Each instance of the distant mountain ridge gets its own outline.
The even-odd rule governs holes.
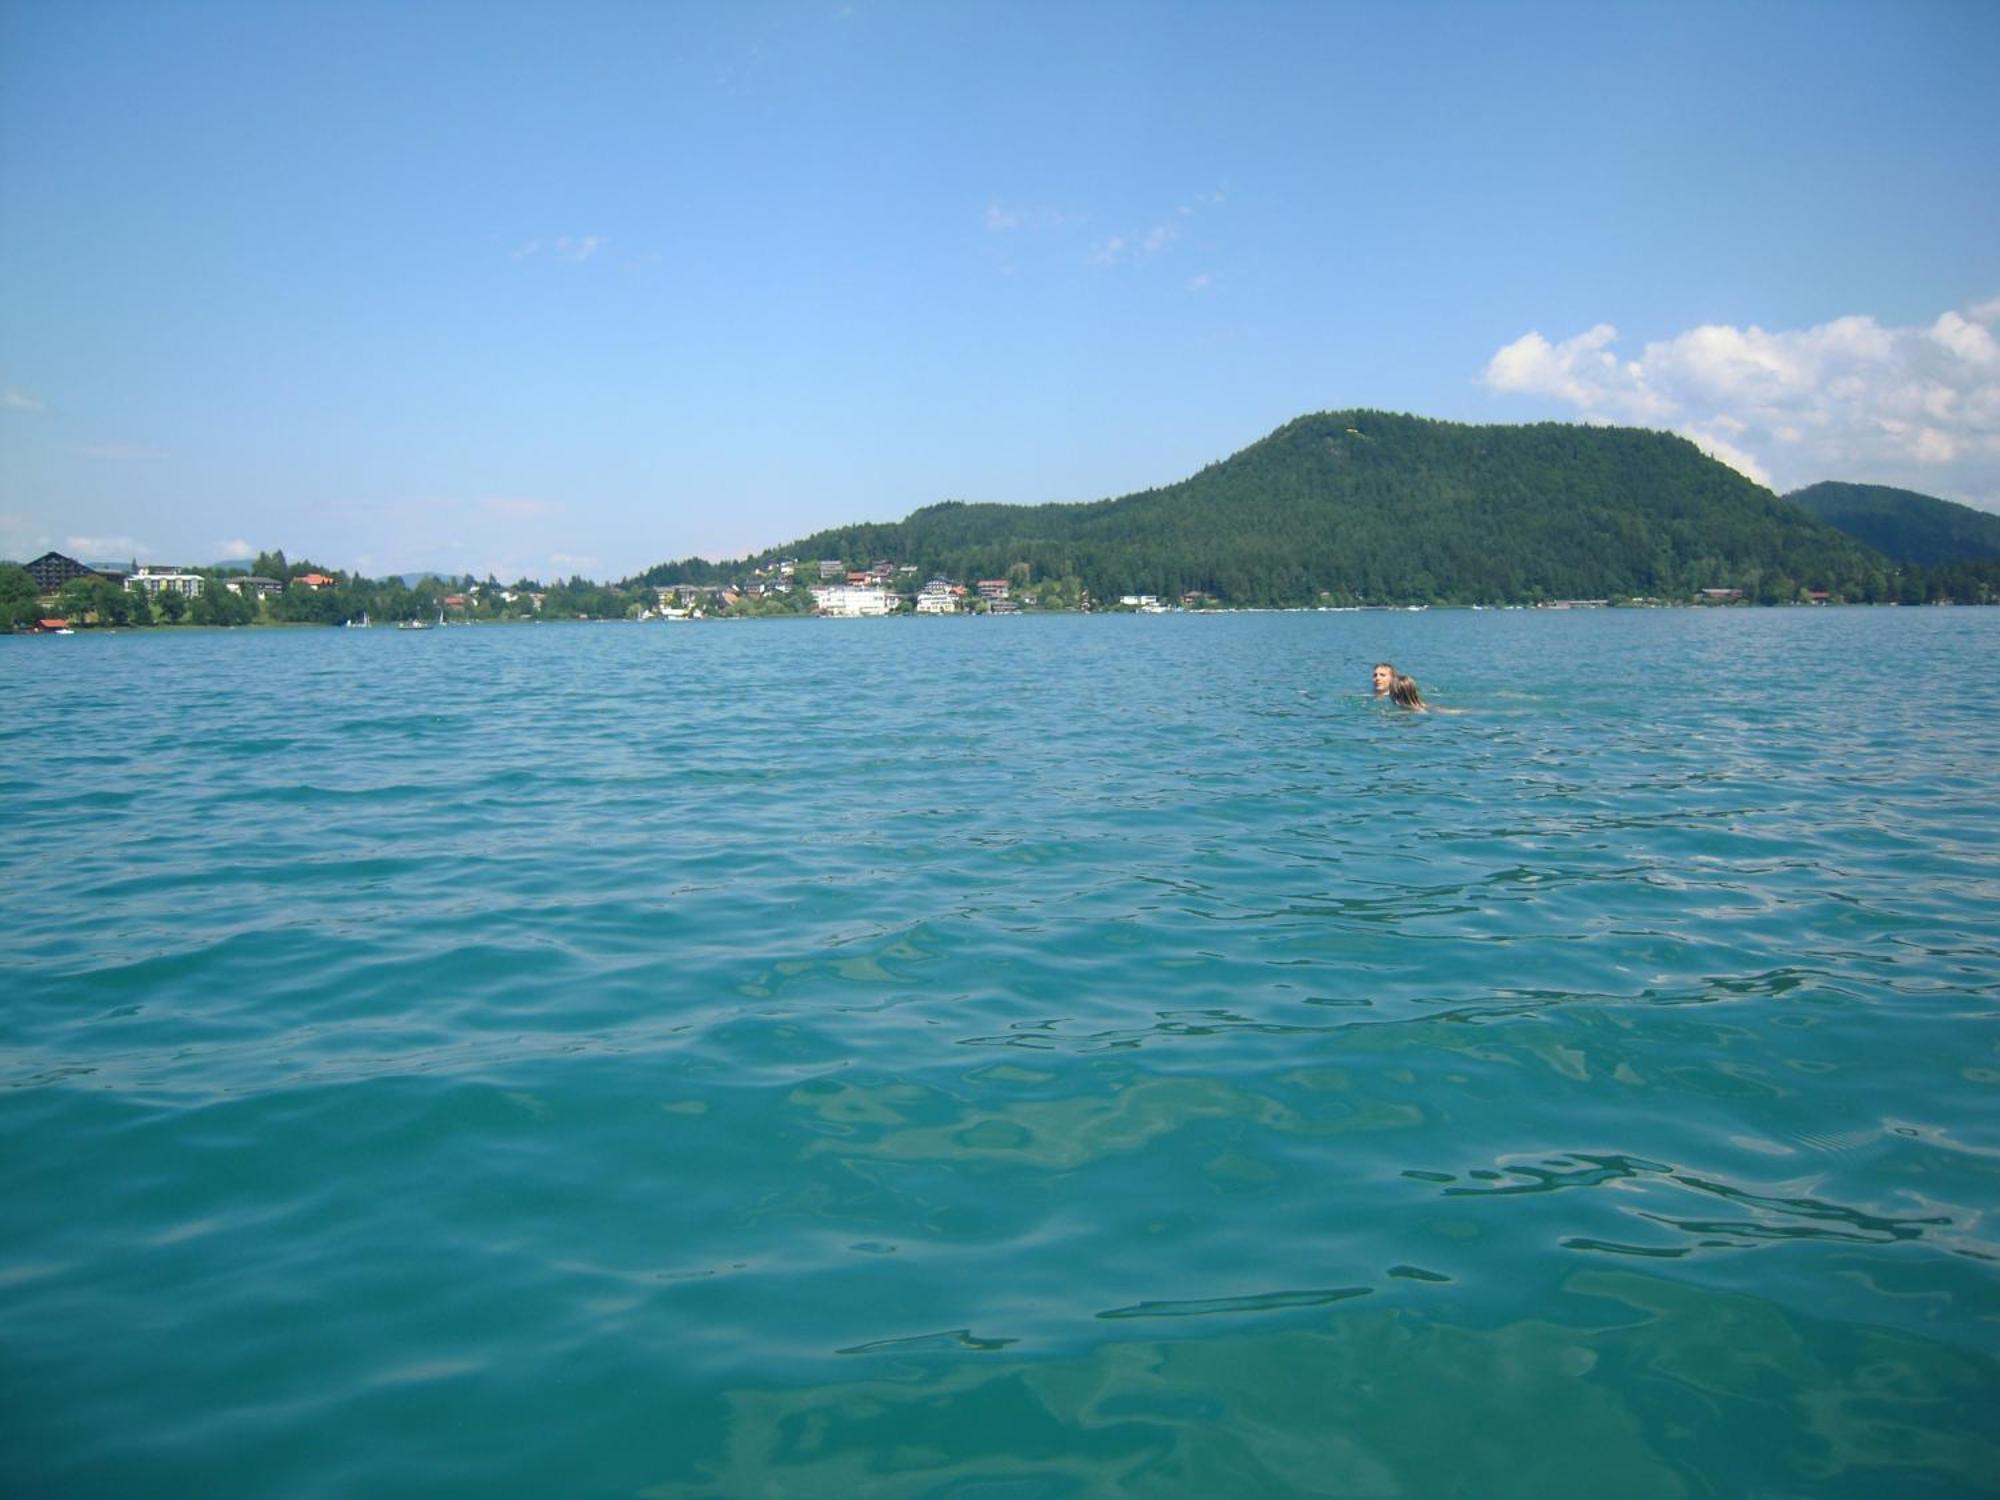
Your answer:
[[[900,522],[854,525],[820,532],[734,565],[691,560],[658,566],[642,576],[649,583],[703,582],[777,558],[887,560],[958,578],[1076,579],[1100,600],[1134,592],[1173,597],[1192,592],[1243,605],[1373,602],[1522,602],[1565,598],[1686,597],[1703,588],[1741,588],[1750,597],[1787,602],[1809,589],[1852,598],[1883,597],[1893,572],[1884,558],[1673,435],[1653,431],[1550,423],[1516,426],[1460,424],[1370,410],[1347,410],[1299,417],[1233,456],[1175,484],[1098,502],[1036,505],[946,503],[923,507]]]
[[[1823,482],[1789,494],[1787,499],[1896,562],[1933,566],[1942,564],[2000,560],[2000,515],[1913,491],[1879,485]]]

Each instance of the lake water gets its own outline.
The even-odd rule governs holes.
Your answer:
[[[1955,1496],[2000,1485],[2000,612],[1958,609],[1075,617],[0,638],[0,990],[0,1491],[47,1496],[1522,1496]],[[1374,660],[1390,657],[1463,716],[1402,715],[1365,697]]]

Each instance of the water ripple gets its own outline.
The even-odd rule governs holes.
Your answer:
[[[9,695],[0,856],[0,1125],[8,1233],[0,1249],[0,1463],[26,1493],[1189,1494],[1452,1493],[1959,1495],[1992,1490],[2000,1281],[2000,619],[1984,611],[1793,611],[1264,616],[378,632],[172,632],[0,642]],[[1366,668],[1390,656],[1463,716],[1398,716],[1365,698]]]

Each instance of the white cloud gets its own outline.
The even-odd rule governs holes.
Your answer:
[[[1705,426],[1682,427],[1681,432],[1710,457],[1729,466],[1758,484],[1773,488],[1772,475],[1756,458],[1716,431],[1718,427],[1727,430],[1729,420],[1719,418]]]
[[[985,214],[985,227],[991,233],[1001,233],[1011,231],[1021,227],[1022,218],[1019,212],[1004,209],[997,199],[989,202]]]
[[[1200,273],[1188,279],[1186,289],[1191,293],[1197,293],[1209,289],[1214,283],[1214,276],[1209,273]]]
[[[1493,354],[1481,381],[1494,392],[1552,399],[1574,408],[1585,420],[1632,422],[1675,429],[1757,481],[1787,488],[1825,478],[1890,482],[2000,505],[2000,347],[1992,327],[2000,318],[2000,298],[1961,311],[1948,310],[1927,326],[1884,326],[1868,315],[1852,315],[1797,330],[1707,324],[1646,345],[1635,359],[1618,356],[1616,328],[1604,323],[1557,343],[1531,331]]]
[[[32,413],[38,413],[46,410],[45,403],[15,387],[7,387],[4,391],[0,391],[0,409]]]
[[[1968,363],[1985,366],[2000,363],[2000,346],[1987,328],[1952,311],[1948,311],[1940,316],[1930,331],[1930,336],[1941,346]]]
[[[1122,236],[1114,235],[1099,244],[1093,251],[1091,257],[1094,262],[1101,264],[1114,264],[1121,258],[1127,246],[1127,240]]]
[[[1157,255],[1178,237],[1178,231],[1166,224],[1152,226],[1140,243],[1140,253],[1147,256]]]
[[[214,544],[212,553],[218,560],[227,561],[249,560],[255,557],[258,550],[244,539],[238,538]]]

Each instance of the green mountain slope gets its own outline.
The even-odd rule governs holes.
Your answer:
[[[1753,597],[1790,600],[1806,587],[1858,598],[1882,595],[1891,571],[1884,560],[1674,436],[1649,431],[1565,425],[1473,426],[1368,410],[1302,416],[1241,452],[1177,484],[1096,503],[1023,506],[951,503],[922,508],[901,522],[843,527],[815,534],[762,557],[885,559],[956,577],[1076,578],[1097,597],[1201,591],[1233,604],[1340,602],[1505,602],[1568,597],[1685,596],[1702,587],[1741,587]],[[696,581],[709,564],[668,564],[645,575],[650,582]]]
[[[1817,517],[1898,562],[1932,566],[1951,563],[2000,560],[2000,516],[1913,491],[1884,486],[1823,482],[1785,496]]]

